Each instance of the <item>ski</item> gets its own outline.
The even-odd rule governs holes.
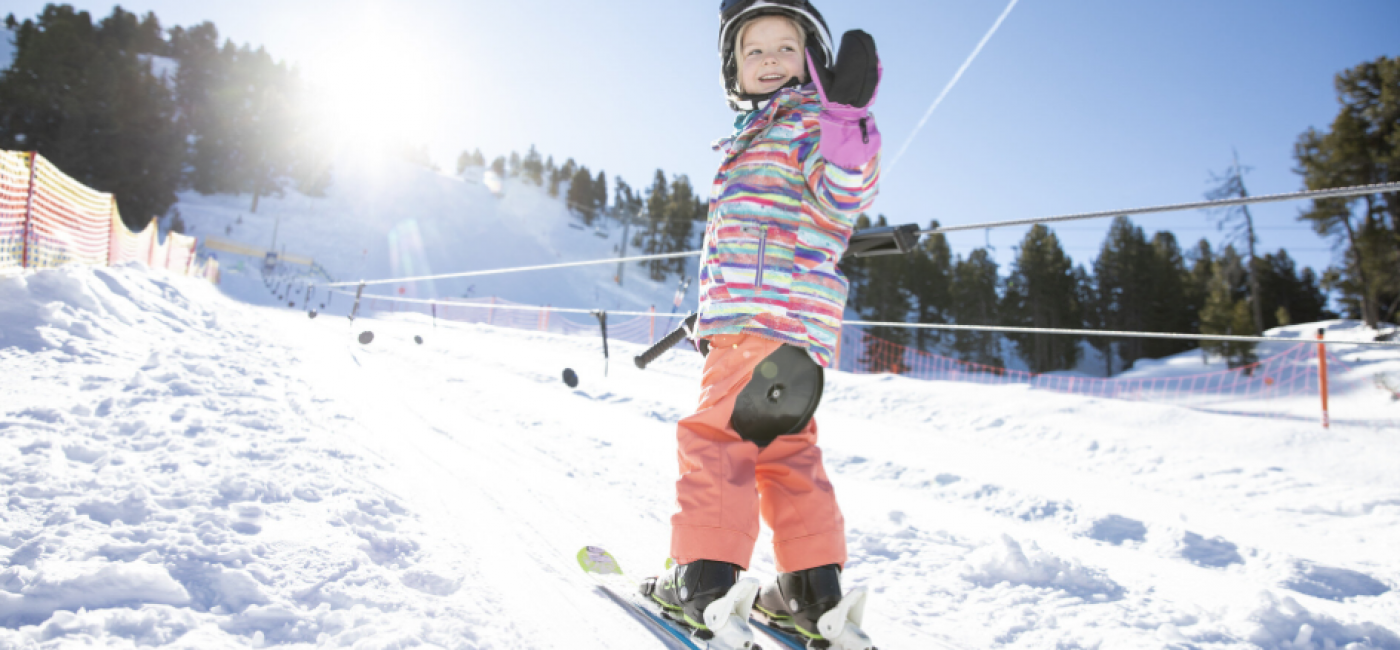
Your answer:
[[[783,647],[792,650],[807,650],[807,644],[802,639],[779,628],[771,625],[754,616],[749,620],[751,624]]]
[[[653,633],[670,648],[697,650],[763,650],[753,640],[753,633],[745,622],[758,585],[754,580],[742,581],[731,590],[731,594],[706,610],[706,620],[714,631],[709,639],[700,638],[692,629],[669,618],[659,605],[640,596],[637,581],[627,576],[613,556],[602,547],[586,546],[578,552],[576,558],[580,566],[609,598],[629,611],[634,617],[647,624]]]

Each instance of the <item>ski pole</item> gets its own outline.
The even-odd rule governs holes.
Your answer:
[[[698,313],[691,313],[678,327],[640,355],[634,357],[634,362],[639,369],[645,369],[649,364],[689,336],[693,330],[698,318]],[[706,352],[707,346],[702,341],[702,353]]]
[[[605,377],[608,377],[609,361],[609,355],[607,335],[607,311],[598,310],[591,313],[599,320],[603,343],[603,351],[605,359]]]
[[[363,282],[359,286],[356,295],[354,304],[349,317],[352,326],[353,322],[358,312],[362,294],[365,286]]]

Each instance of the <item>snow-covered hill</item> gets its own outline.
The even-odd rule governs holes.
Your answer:
[[[673,425],[693,404],[699,357],[675,353],[644,372],[616,362],[605,379],[597,339],[429,322],[415,316],[357,322],[379,334],[371,346],[357,344],[345,320],[236,302],[200,281],[122,267],[44,271],[0,283],[0,648],[71,647],[650,648],[658,643],[580,575],[571,555],[583,544],[608,545],[636,575],[658,570],[666,550],[675,476]],[[1166,406],[1075,397],[1035,390],[832,373],[820,418],[826,457],[847,519],[851,559],[845,580],[874,592],[868,629],[884,648],[1400,648],[1400,438],[1394,430],[1212,415]],[[761,542],[752,571],[770,575],[773,557]],[[572,391],[558,379],[564,366],[578,370],[583,382]],[[237,276],[249,300],[263,287],[253,276]],[[614,342],[615,358],[637,353],[634,346]],[[1388,408],[1388,397],[1375,390],[1375,408]]]
[[[597,226],[587,226],[565,209],[563,201],[520,179],[506,179],[501,195],[494,194],[481,180],[482,170],[476,167],[460,177],[440,174],[390,158],[346,155],[337,162],[335,179],[325,198],[308,197],[291,190],[283,197],[262,198],[257,214],[250,213],[251,196],[181,194],[177,207],[190,235],[228,239],[262,249],[273,248],[313,258],[339,281],[417,276],[618,257],[623,232],[599,221]],[[374,287],[372,292],[415,298],[499,297],[527,304],[618,310],[645,310],[652,305],[669,310],[676,288],[674,280],[653,283],[636,263],[627,266],[621,286],[614,280],[619,266],[610,264],[559,271],[443,280]],[[259,260],[216,252],[225,267],[257,266]],[[696,302],[694,285],[689,292],[689,305]]]

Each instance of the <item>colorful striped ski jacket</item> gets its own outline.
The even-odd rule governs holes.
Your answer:
[[[736,134],[715,144],[725,157],[713,185],[699,275],[699,320],[696,332],[697,339],[726,334],[749,334],[806,348],[825,367],[833,366],[849,284],[837,266],[848,245],[856,215],[869,207],[877,195],[879,155],[859,169],[845,169],[824,160],[818,146],[821,133],[818,118],[821,105],[814,87],[781,91],[764,108],[741,117]]]

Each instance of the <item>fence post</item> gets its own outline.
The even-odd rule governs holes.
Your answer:
[[[487,325],[493,325],[494,315],[494,306],[496,303],[496,297],[492,295],[491,299],[491,303],[492,307],[489,308],[488,312],[488,316]]]
[[[118,214],[117,203],[115,195],[111,195],[110,207],[111,206],[108,222],[109,231],[107,236],[108,248],[106,257],[107,261],[106,265],[111,267],[111,259],[113,252],[113,239],[116,233],[115,230],[117,221],[119,221]]]
[[[1327,352],[1323,342],[1325,329],[1320,327],[1317,331],[1317,339],[1319,342],[1317,348],[1321,400],[1322,408],[1322,424],[1325,429],[1330,429],[1330,421],[1328,407],[1328,391]]]
[[[29,241],[32,230],[31,226],[33,202],[36,190],[37,181],[36,177],[37,169],[37,162],[39,155],[37,151],[32,151],[30,158],[30,174],[22,236],[22,250],[21,269],[27,269],[29,265]]]
[[[154,254],[158,238],[158,226],[154,224],[157,220],[153,217],[147,228],[151,234],[147,252],[146,263],[148,268],[154,268]]]
[[[653,304],[650,308],[650,324],[648,341],[656,341],[655,332],[655,307]]]
[[[541,312],[539,323],[539,331],[547,331],[549,319],[550,305],[545,305]]]

